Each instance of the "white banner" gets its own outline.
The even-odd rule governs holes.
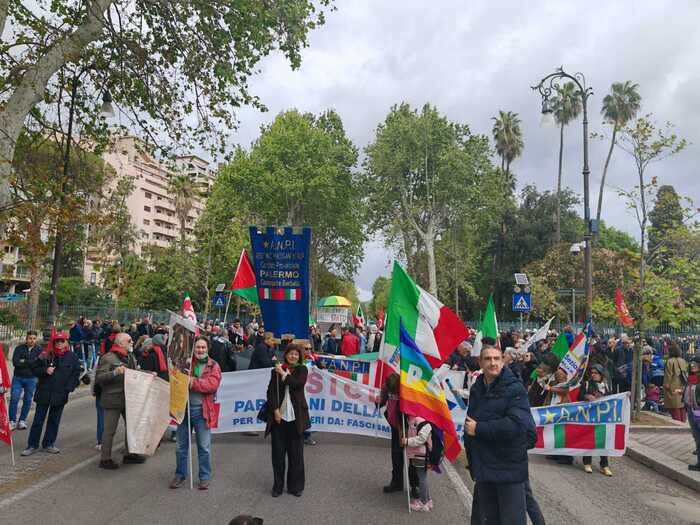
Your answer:
[[[127,431],[127,440],[130,453],[145,455],[153,455],[170,421],[170,391],[168,383],[150,372],[144,372],[127,369],[124,376]]]
[[[379,389],[350,380],[312,366],[309,371],[306,387],[306,396],[309,408],[312,431],[343,433],[385,438],[390,438],[390,428],[383,414],[376,409],[375,404],[379,398]],[[217,395],[217,402],[220,406],[218,428],[211,430],[215,433],[258,431],[264,430],[265,424],[257,421],[257,414],[265,402],[267,389],[271,374],[270,368],[247,371],[224,373]],[[451,391],[447,388],[446,393],[456,428],[461,440],[466,410],[460,407]],[[453,386],[461,386],[464,379],[464,372],[450,372],[448,376]]]
[[[316,321],[319,323],[331,323],[344,325],[348,322],[350,309],[347,307],[322,307],[317,309]]]

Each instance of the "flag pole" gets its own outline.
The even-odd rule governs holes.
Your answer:
[[[11,452],[12,466],[14,467],[16,466],[15,461],[15,456],[14,452],[13,441],[12,432],[10,432],[10,444]]]
[[[409,471],[408,458],[407,453],[406,446],[403,446],[404,464],[404,487],[406,491],[407,497],[408,510],[409,514],[411,513],[410,500],[410,490]],[[402,412],[402,431],[400,434],[400,439],[403,441],[406,433],[405,416]]]
[[[231,300],[233,292],[231,291],[230,290],[225,310],[224,319],[223,317],[224,327],[226,326],[227,318],[228,313]]]
[[[187,420],[188,430],[188,458],[189,468],[190,490],[193,490],[193,460],[191,436],[192,432],[191,422],[190,391],[190,383],[194,369],[195,364],[194,361],[194,347],[196,343],[196,335],[192,345],[187,390]]]

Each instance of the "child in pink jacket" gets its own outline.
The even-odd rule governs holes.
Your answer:
[[[408,416],[407,435],[402,441],[402,446],[406,447],[407,456],[412,466],[414,466],[419,480],[419,498],[411,500],[410,507],[412,511],[425,512],[429,512],[433,507],[433,502],[430,496],[427,477],[430,466],[428,463],[427,452],[432,446],[432,442],[431,437],[432,429],[431,425],[422,418],[414,416]]]

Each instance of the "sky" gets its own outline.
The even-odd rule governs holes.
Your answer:
[[[539,128],[541,97],[529,88],[561,65],[570,73],[581,71],[594,91],[589,103],[590,132],[607,130],[600,116],[602,100],[613,82],[629,80],[638,84],[642,100],[642,114],[653,113],[658,123],[673,122],[678,133],[692,143],[685,151],[650,168],[649,175],[658,176],[660,184],[671,184],[700,204],[700,186],[697,167],[700,163],[700,62],[697,55],[700,48],[700,1],[497,2],[493,1],[336,0],[337,11],[328,14],[325,25],[311,33],[301,67],[294,72],[279,53],[262,60],[259,74],[251,79],[251,88],[270,109],[266,114],[249,108],[239,112],[240,126],[232,141],[246,147],[258,136],[260,126],[273,120],[277,113],[290,108],[317,113],[333,108],[342,117],[347,134],[360,150],[373,140],[377,124],[383,121],[392,105],[405,101],[418,108],[428,101],[452,120],[468,124],[473,132],[491,135],[492,119],[501,110],[517,112],[521,118],[525,146],[523,154],[512,166],[520,188],[533,182],[541,190],[553,189],[556,181],[559,139],[558,129]],[[637,223],[615,192],[616,187],[631,188],[635,183],[636,174],[631,157],[621,150],[615,150],[608,174],[602,218],[609,224],[638,236]],[[369,300],[372,283],[380,275],[388,275],[392,256],[378,239],[368,239],[363,262],[355,279],[362,300]],[[563,184],[583,195],[581,119],[565,129]],[[600,179],[609,141],[592,141],[590,147],[591,187],[591,214],[595,214]]]

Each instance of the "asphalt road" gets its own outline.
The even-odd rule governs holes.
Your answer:
[[[303,523],[311,525],[338,524],[468,523],[467,496],[458,488],[470,485],[464,468],[457,463],[454,468],[458,482],[448,475],[430,475],[431,490],[435,503],[433,513],[407,515],[405,494],[384,495],[380,490],[390,477],[389,441],[335,434],[317,434],[318,446],[305,448],[307,487],[302,499],[287,495],[274,499],[268,494],[272,483],[269,442],[259,437],[230,434],[213,436],[214,474],[210,490],[205,492],[183,488],[170,491],[168,484],[174,471],[174,443],[164,442],[159,451],[143,465],[127,465],[116,471],[105,471],[97,468],[94,446],[94,406],[90,396],[71,400],[65,412],[58,443],[63,452],[56,456],[37,454],[28,458],[17,458],[17,468],[11,467],[8,448],[0,446],[0,523],[29,524],[48,522],[55,524],[85,524],[198,523],[225,524],[238,513],[250,513],[264,518],[266,524]],[[626,458],[610,460],[615,477],[607,478],[598,473],[585,474],[579,464],[569,467],[554,464],[540,457],[533,457],[531,470],[533,488],[549,524],[666,524],[683,525],[700,522],[700,495]],[[19,453],[26,443],[26,432],[17,433]]]

